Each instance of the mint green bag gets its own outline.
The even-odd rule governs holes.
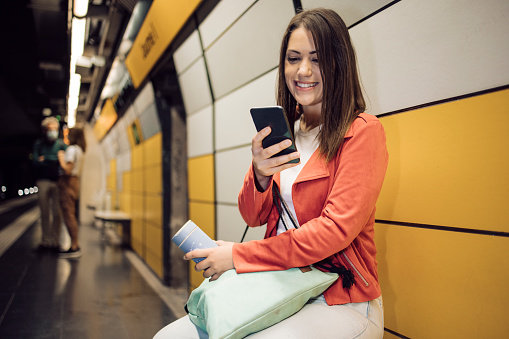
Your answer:
[[[232,338],[241,338],[271,326],[299,311],[309,299],[319,296],[333,283],[338,279],[338,274],[321,271],[313,267],[306,267],[301,269],[295,268],[283,271],[274,271],[237,274],[234,269],[227,271],[217,280],[212,282],[206,280],[196,289],[192,292],[187,302],[186,307],[191,321],[209,334],[209,339]]]

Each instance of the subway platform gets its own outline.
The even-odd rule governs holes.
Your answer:
[[[163,285],[133,251],[120,247],[119,243],[101,237],[101,230],[94,225],[80,225],[80,243],[83,253],[80,259],[62,259],[53,253],[39,253],[32,250],[40,242],[41,230],[36,195],[0,203],[0,338],[47,339],[114,338],[152,338],[157,331],[169,323],[185,314],[183,306],[187,298],[187,291],[183,289],[173,289]]]

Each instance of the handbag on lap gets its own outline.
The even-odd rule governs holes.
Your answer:
[[[311,299],[320,295],[342,275],[344,287],[348,288],[348,282],[345,287],[345,277],[350,278],[351,272],[343,268],[319,266],[337,273],[323,272],[312,266],[301,268],[292,268],[288,270],[245,273],[238,274],[234,269],[225,272],[215,281],[204,280],[200,286],[192,292],[186,304],[186,310],[191,321],[197,326],[208,333],[210,339],[220,339],[227,338],[231,339],[242,338],[252,333],[257,332],[275,324],[296,313]],[[275,183],[273,187],[274,201],[285,228],[288,228],[282,218],[283,210],[288,214],[295,228],[299,228],[281,196]],[[282,203],[280,207],[277,198]],[[246,233],[245,231],[241,243]]]

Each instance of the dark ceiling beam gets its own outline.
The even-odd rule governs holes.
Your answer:
[[[105,66],[101,67],[94,67],[92,79],[86,101],[84,105],[78,107],[78,114],[81,114],[84,120],[90,121],[94,113],[94,111],[100,100],[100,96],[113,62],[116,56],[116,52],[126,26],[127,25],[128,13],[112,6],[109,10],[108,18],[106,20],[106,25],[97,54],[104,57],[106,61]]]

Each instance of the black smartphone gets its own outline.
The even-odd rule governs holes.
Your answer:
[[[256,128],[258,132],[268,126],[271,128],[271,133],[263,139],[262,144],[263,148],[266,148],[289,138],[292,142],[291,146],[272,156],[275,157],[292,153],[297,151],[294,138],[291,132],[289,124],[282,107],[278,106],[270,106],[268,107],[259,107],[251,108],[250,112]],[[297,163],[301,160],[299,158],[288,161],[291,163]]]

